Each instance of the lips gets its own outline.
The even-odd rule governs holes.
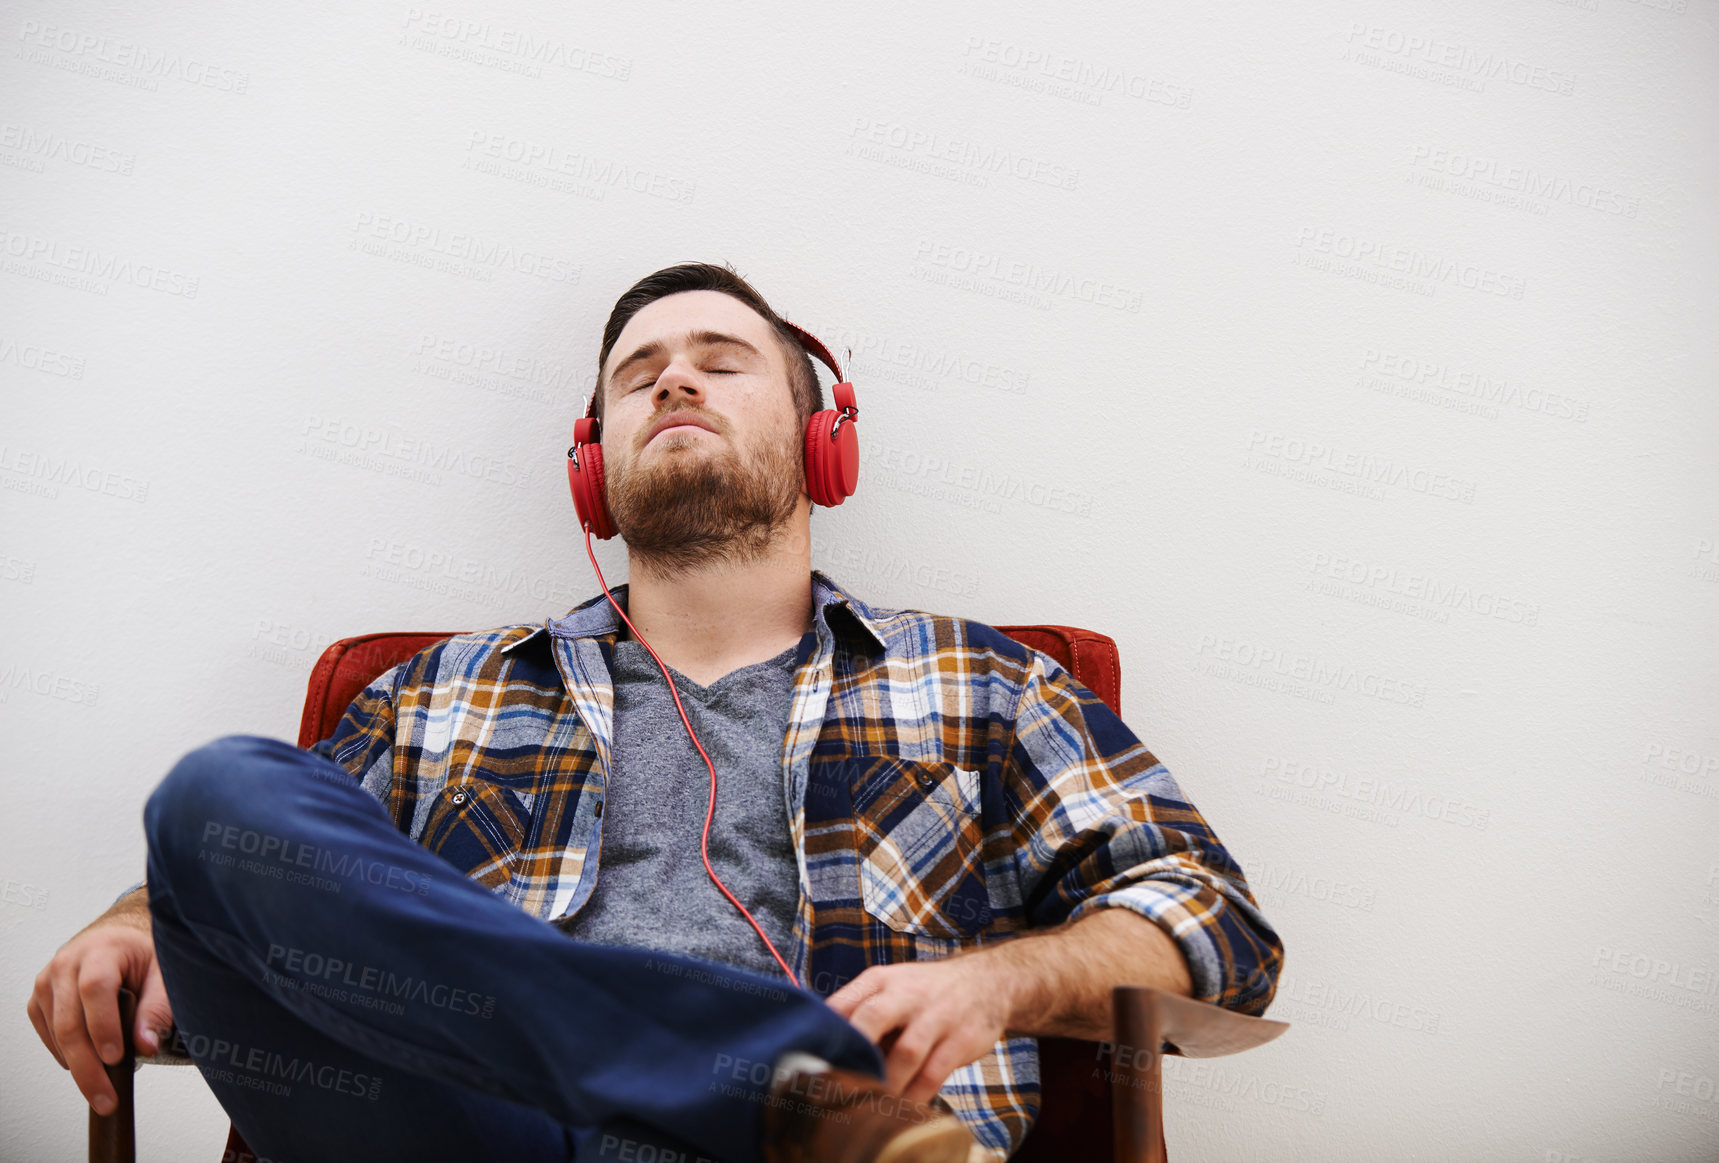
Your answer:
[[[646,442],[648,444],[663,432],[680,427],[694,427],[715,433],[715,427],[702,417],[685,410],[680,410],[668,414],[661,418],[652,428]]]

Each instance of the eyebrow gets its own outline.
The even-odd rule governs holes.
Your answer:
[[[691,345],[701,347],[733,347],[755,356],[763,355],[758,348],[738,336],[713,330],[700,330],[687,333],[685,338]],[[637,364],[664,355],[667,346],[661,341],[650,341],[640,346],[613,368],[609,375],[606,389],[621,380],[627,370]]]

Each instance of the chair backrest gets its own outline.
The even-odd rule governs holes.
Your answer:
[[[465,631],[443,632],[402,632],[365,634],[336,641],[325,649],[313,668],[301,717],[298,746],[307,749],[332,734],[350,704],[371,680],[428,646]]]
[[[1100,1062],[1099,1043],[1059,1038],[1041,1038],[1040,1043],[1041,1109],[1033,1130],[1012,1157],[1013,1163],[1063,1163],[1068,1160],[1110,1160],[1113,1156],[1112,1089],[1094,1065]],[[299,735],[299,747],[308,748],[332,733],[350,703],[370,680],[431,644],[460,632],[371,633],[336,641],[322,653],[311,674]],[[1120,670],[1117,646],[1112,638],[1090,630],[1055,624],[997,626],[1006,635],[1057,660],[1079,682],[1120,715]],[[243,1147],[234,1129],[228,1145]]]

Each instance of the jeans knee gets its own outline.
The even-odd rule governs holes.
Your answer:
[[[148,798],[144,807],[144,831],[151,850],[170,851],[189,841],[190,849],[206,845],[231,829],[243,829],[245,818],[259,807],[259,781],[246,778],[259,747],[284,746],[280,741],[245,735],[229,735],[215,739],[186,753],[178,760]]]

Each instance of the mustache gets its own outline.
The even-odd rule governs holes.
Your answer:
[[[693,414],[699,416],[718,435],[727,435],[726,427],[716,415],[704,408],[687,404],[683,404],[655,414],[642,428],[636,448],[642,448],[649,440],[660,424],[679,414]]]

